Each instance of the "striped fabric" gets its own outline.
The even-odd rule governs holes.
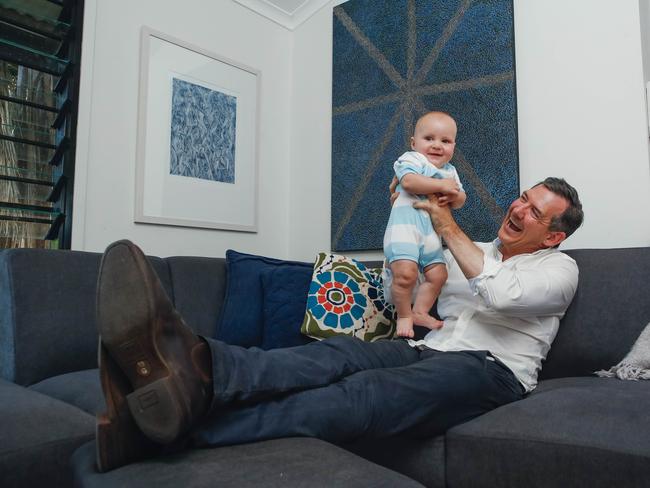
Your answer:
[[[400,194],[392,207],[390,216],[384,236],[384,253],[388,263],[401,259],[407,259],[418,263],[421,269],[433,263],[445,263],[439,238],[434,231],[428,214],[424,211],[413,208],[413,203],[427,197],[414,195],[404,191],[399,184],[396,189]],[[395,174],[400,181],[406,174],[417,174],[435,178],[455,178],[462,191],[462,186],[455,168],[449,162],[442,168],[438,168],[429,162],[424,155],[411,151],[403,154],[394,164]]]

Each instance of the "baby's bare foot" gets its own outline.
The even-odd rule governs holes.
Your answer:
[[[423,313],[413,312],[413,323],[416,325],[425,327],[431,329],[439,329],[443,326],[443,322],[433,317],[427,313]]]
[[[414,337],[413,324],[413,319],[409,318],[398,318],[396,324],[397,325],[396,336],[401,337],[412,338]]]

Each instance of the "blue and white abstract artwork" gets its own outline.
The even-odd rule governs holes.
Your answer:
[[[170,155],[170,174],[233,184],[235,183],[235,146],[237,98],[230,95],[173,77],[172,84],[172,101]]]
[[[514,57],[513,0],[351,0],[333,8],[333,76],[331,246],[336,251],[381,249],[385,227],[390,213],[388,186],[394,174],[392,162],[409,147],[416,118],[430,110],[446,111],[455,118],[458,125],[455,153],[451,163],[455,165],[467,194],[467,202],[455,215],[462,228],[474,241],[490,241],[494,238],[509,204],[519,193],[519,176]]]

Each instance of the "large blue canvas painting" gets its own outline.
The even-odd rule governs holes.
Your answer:
[[[172,79],[172,101],[170,155],[170,174],[234,184],[235,176],[236,97],[176,78]]]
[[[390,211],[388,186],[393,176],[393,161],[410,147],[409,140],[418,116],[432,109],[450,113],[457,120],[458,132],[455,154],[451,162],[456,166],[467,194],[467,203],[456,214],[458,222],[473,240],[485,241],[493,239],[510,202],[518,195],[519,187],[512,0],[393,0],[389,1],[351,0],[334,9],[332,159],[331,247],[338,251],[381,249],[384,231]]]

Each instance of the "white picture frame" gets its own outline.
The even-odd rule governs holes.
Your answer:
[[[258,109],[261,73],[257,70],[220,56],[144,26],[141,33],[141,47],[134,221],[138,223],[228,230],[257,233],[258,195],[258,140],[259,126]]]

